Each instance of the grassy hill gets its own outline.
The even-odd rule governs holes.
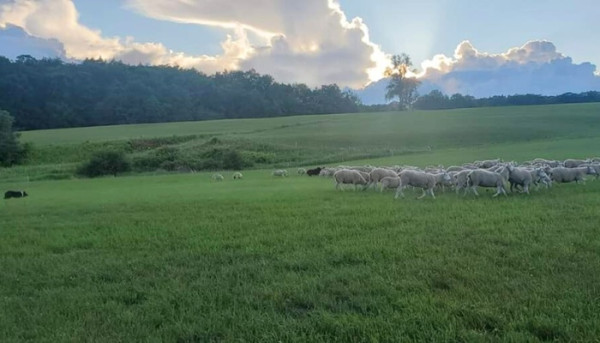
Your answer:
[[[23,133],[23,139],[34,144],[34,156],[28,165],[0,170],[0,189],[27,189],[29,198],[4,200],[0,207],[0,341],[167,341],[190,342],[221,341],[305,342],[406,341],[593,341],[600,337],[600,225],[600,181],[557,185],[551,189],[493,199],[484,191],[479,199],[438,192],[436,200],[416,201],[409,191],[406,199],[393,201],[393,192],[335,192],[331,179],[302,177],[275,178],[270,175],[272,165],[300,165],[321,159],[337,163],[448,165],[484,158],[527,159],[538,157],[557,158],[599,156],[600,104],[590,104],[423,112],[340,115],[88,128]],[[211,172],[134,175],[93,179],[33,180],[27,175],[45,175],[64,167],[63,173],[95,149],[131,147],[146,142],[148,149],[130,149],[131,158],[168,146],[191,154],[206,147],[216,137],[221,146],[260,150],[274,159],[245,172],[243,181],[233,181],[228,171],[224,182],[211,181]]]

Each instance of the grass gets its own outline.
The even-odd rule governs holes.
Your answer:
[[[600,181],[588,181],[586,185],[566,184],[527,195],[518,194],[492,199],[489,191],[477,199],[448,193],[420,201],[407,191],[407,199],[393,201],[393,192],[336,192],[330,179],[295,176],[283,179],[270,177],[270,169],[244,170],[244,180],[234,182],[229,171],[224,182],[212,182],[210,173],[176,174],[152,173],[93,179],[74,179],[69,176],[79,160],[98,147],[130,147],[133,140],[163,137],[171,147],[192,151],[211,138],[270,149],[275,158],[272,166],[311,163],[446,165],[493,157],[522,161],[536,157],[557,158],[597,156],[600,105],[590,104],[403,113],[335,115],[24,132],[23,139],[34,144],[36,155],[29,165],[0,170],[0,189],[26,189],[30,197],[1,201],[0,206],[0,342],[114,341],[189,342],[232,341],[291,342],[522,341],[597,341],[600,336],[600,211]]]
[[[581,185],[560,185],[551,190],[493,200],[485,191],[481,199],[441,193],[436,201],[392,200],[392,193],[336,192],[328,179],[300,177],[273,179],[264,171],[246,172],[244,181],[211,182],[209,174],[194,174],[31,182],[28,188],[30,198],[6,201],[0,213],[0,240],[2,283],[0,290],[0,340],[63,341],[211,341],[332,341],[561,340],[592,341],[600,335],[600,287],[599,227],[600,181]]]

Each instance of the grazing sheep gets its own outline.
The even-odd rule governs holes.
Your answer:
[[[305,175],[307,172],[308,171],[304,168],[298,168],[297,170],[297,174],[300,175]]]
[[[590,166],[576,168],[572,168],[562,167],[552,168],[549,175],[554,182],[563,183],[567,183],[575,181],[577,184],[580,181],[585,182],[585,175],[589,174],[593,175],[597,174],[594,168]]]
[[[216,173],[212,175],[212,179],[216,181],[223,181],[224,179],[223,175],[219,174],[220,173]]]
[[[280,170],[274,170],[272,173],[273,176],[280,177],[287,177],[288,175],[288,174],[287,170],[283,169],[278,169]]]
[[[470,171],[470,173],[467,176],[467,185],[473,192],[477,196],[479,195],[476,189],[478,186],[483,187],[496,187],[497,191],[493,196],[494,198],[500,194],[507,196],[506,191],[504,186],[505,178],[501,173],[488,171],[481,169]],[[503,168],[502,174],[506,168]]]
[[[450,175],[446,173],[438,174],[431,174],[423,172],[411,170],[404,170],[399,174],[400,180],[400,184],[397,190],[395,196],[395,200],[399,196],[404,197],[403,189],[409,186],[420,188],[423,190],[423,194],[417,199],[421,199],[428,194],[435,199],[433,189],[437,183],[441,180],[451,180]]]
[[[243,176],[241,172],[235,172],[232,176],[232,177],[234,180],[238,180],[243,178]]]
[[[398,177],[385,177],[379,182],[381,183],[380,192],[382,192],[386,189],[397,189],[400,185],[400,178]]]
[[[8,190],[10,191],[6,191],[4,195],[4,199],[17,198],[27,197],[28,196],[27,192],[23,191],[14,191]]]
[[[566,159],[563,163],[564,167],[569,168],[576,168],[583,164],[590,162],[591,161],[586,160],[574,159]]]
[[[508,180],[510,184],[510,191],[513,192],[514,186],[518,185],[523,187],[523,192],[529,194],[529,186],[533,183],[533,179],[532,175],[530,171],[525,169],[517,168],[511,165],[506,166],[509,175]]]
[[[362,185],[366,187],[367,183],[365,179],[359,171],[347,169],[341,169],[343,170],[336,171],[333,176],[336,182],[336,189],[340,189],[340,185],[345,184],[352,184],[355,186],[355,190],[357,189],[358,185]]]
[[[381,168],[374,168],[370,173],[370,179],[368,184],[366,188],[375,187],[377,187],[378,182],[380,182],[383,178],[388,177],[397,177],[398,175],[395,171],[387,169]]]

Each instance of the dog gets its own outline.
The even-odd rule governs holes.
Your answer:
[[[28,196],[27,192],[23,191],[10,191],[10,190],[4,193],[4,199],[15,198],[20,198]]]

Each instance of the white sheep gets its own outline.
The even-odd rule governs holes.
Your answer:
[[[482,187],[496,187],[497,191],[492,197],[495,197],[501,194],[507,195],[505,190],[504,183],[506,178],[500,173],[481,169],[477,169],[470,172],[467,176],[467,185],[473,192],[477,196],[479,195],[476,188],[479,186]],[[507,169],[503,168],[502,173]]]
[[[212,175],[212,179],[216,181],[223,181],[224,179],[223,175],[219,174],[220,173],[216,173]]]
[[[396,177],[399,175],[394,171],[389,169],[379,168],[374,168],[370,173],[370,179],[366,188],[375,187],[377,187],[378,182],[380,182],[383,178],[388,177]]]
[[[386,189],[397,189],[400,185],[400,179],[397,175],[397,177],[385,177],[381,180],[380,181],[381,185],[380,188],[380,192],[382,192]]]
[[[243,178],[243,176],[241,172],[235,172],[232,176],[233,179],[235,180],[239,180]]]
[[[576,168],[583,164],[591,162],[589,160],[573,159],[566,159],[563,163],[564,167],[569,168]]]
[[[287,170],[283,169],[277,169],[279,170],[274,170],[272,173],[273,176],[280,177],[287,177],[288,175],[288,174]]]
[[[464,188],[464,195],[466,195],[468,190],[467,179],[468,174],[473,170],[471,169],[466,169],[464,170],[457,172],[459,173],[454,174],[453,179],[456,192],[457,196],[462,188],[463,190]]]
[[[355,170],[346,169],[342,169],[335,172],[333,176],[335,180],[336,184],[336,189],[340,189],[340,185],[345,184],[353,184],[355,187],[355,191],[359,185],[367,186],[367,182],[360,172]]]
[[[587,167],[573,168],[559,167],[551,169],[550,174],[552,181],[560,183],[567,183],[575,181],[577,183],[581,182],[585,183],[585,175],[590,174],[594,175],[597,174],[594,168],[590,166],[585,166]]]
[[[481,168],[485,168],[485,169],[493,167],[497,165],[502,162],[502,159],[498,158],[499,159],[491,160],[478,161],[479,163],[479,167]]]
[[[518,185],[523,187],[523,192],[529,194],[529,187],[533,182],[533,178],[532,174],[529,170],[515,167],[511,165],[507,165],[506,167],[508,171],[508,180],[510,184],[510,191],[513,192],[514,187]],[[538,170],[541,171],[541,169]]]
[[[423,172],[411,170],[404,170],[399,174],[400,180],[400,184],[396,191],[395,198],[399,198],[397,197],[400,196],[404,197],[403,189],[407,187],[407,186],[411,186],[423,189],[423,194],[417,199],[421,199],[428,194],[435,199],[435,196],[433,190],[437,183],[443,180],[449,181],[452,179],[448,173],[435,174],[431,174]]]
[[[300,175],[305,175],[307,171],[305,168],[298,168],[297,170],[297,174]]]

